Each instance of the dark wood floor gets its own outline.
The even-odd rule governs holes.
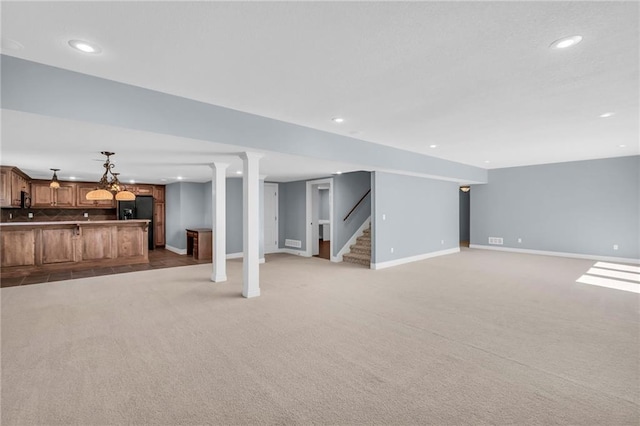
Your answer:
[[[320,240],[319,241],[319,254],[315,257],[319,257],[325,259],[330,260],[330,249],[331,251],[330,245],[330,241]]]
[[[145,264],[115,266],[113,267],[102,267],[98,268],[85,266],[76,265],[67,269],[45,272],[38,271],[24,276],[16,277],[0,277],[0,287],[6,287],[73,279],[130,272],[153,269],[157,269],[192,265],[204,263],[211,263],[211,260],[195,260],[192,256],[180,255],[165,249],[158,248],[149,252],[149,263]]]

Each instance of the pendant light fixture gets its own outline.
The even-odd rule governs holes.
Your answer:
[[[53,172],[52,180],[51,180],[50,184],[50,188],[57,189],[61,186],[60,185],[56,172],[60,170],[60,169],[51,168],[50,170],[54,171]]]
[[[115,173],[111,170],[116,166],[110,160],[110,156],[116,153],[104,151],[100,152],[107,157],[107,158],[103,166],[105,170],[103,175],[98,183],[98,186],[95,190],[88,192],[85,199],[94,201],[111,200],[114,198],[114,192],[116,200],[135,200],[135,194],[127,190],[125,186],[121,184],[117,177],[119,173]]]
[[[470,191],[470,187],[468,186],[464,186],[460,187],[460,190],[465,193],[468,193]]]

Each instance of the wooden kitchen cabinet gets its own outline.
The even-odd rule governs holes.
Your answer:
[[[155,201],[158,202],[165,202],[165,186],[154,186],[153,189],[153,196]]]
[[[21,207],[21,191],[30,192],[30,178],[26,174],[16,167],[4,166],[0,166],[0,207]]]
[[[135,194],[136,195],[154,195],[154,186],[152,185],[137,185],[129,187],[129,190]]]
[[[116,202],[115,198],[111,200],[87,200],[86,195],[91,191],[95,190],[97,186],[95,183],[78,183],[76,191],[77,196],[76,203],[76,207],[97,208],[108,209],[116,207]]]
[[[166,233],[165,224],[165,202],[154,202],[154,220],[153,224],[154,228],[154,244],[156,247],[161,246],[165,246],[165,231]]]
[[[31,186],[32,208],[67,208],[76,206],[76,184],[72,182],[60,182],[60,188],[54,189],[49,187],[50,181],[34,181]]]

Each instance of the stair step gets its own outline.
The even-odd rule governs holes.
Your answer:
[[[350,263],[360,264],[366,266],[370,266],[370,255],[367,255],[355,253],[350,253],[343,256],[343,260]]]
[[[354,245],[350,246],[350,253],[354,253],[365,254],[370,256],[371,252],[371,247],[369,246],[365,246]]]

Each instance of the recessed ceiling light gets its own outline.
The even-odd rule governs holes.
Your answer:
[[[625,144],[621,144],[617,146],[620,148],[624,148],[627,146]]]
[[[336,171],[337,176],[338,175],[341,175],[343,173],[340,171]]]
[[[135,182],[136,181],[132,179],[128,181],[130,182],[128,183],[134,184]]]
[[[80,40],[70,40],[68,43],[71,47],[84,53],[99,54],[102,50],[98,45],[88,42]]]
[[[69,178],[70,180],[74,180],[77,178],[74,176],[70,176]]]
[[[243,172],[239,170],[235,172],[237,173],[236,174],[240,175],[244,173]]]
[[[576,36],[572,36],[559,39],[553,42],[550,46],[550,48],[557,49],[564,49],[575,45],[582,41],[582,37],[578,35]]]
[[[177,180],[181,180],[184,178],[180,176],[179,177],[178,175]]]
[[[332,118],[332,121],[336,123],[342,123],[344,122],[344,118],[339,117],[336,117]]]
[[[606,112],[608,113],[604,113],[599,116],[601,118],[607,118],[612,116],[615,114],[612,112]]]
[[[430,146],[429,144],[429,148],[436,148],[439,146],[435,144],[431,144]]]
[[[166,182],[168,180],[166,179],[160,179],[162,182]]]
[[[487,164],[491,162],[489,160],[485,160],[484,163],[488,163]]]

